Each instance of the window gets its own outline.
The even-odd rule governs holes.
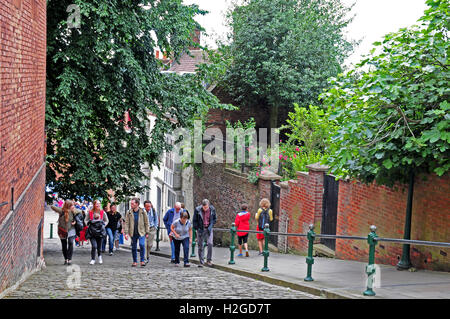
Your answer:
[[[173,172],[165,168],[164,171],[164,181],[168,186],[173,187]]]
[[[172,187],[173,185],[173,180],[174,160],[174,156],[172,151],[166,151],[165,154],[165,160],[164,177],[164,181],[168,186]],[[166,142],[171,145],[173,146],[173,138],[169,136],[167,137],[166,138]]]
[[[169,189],[168,191],[168,199],[167,204],[169,209],[170,208],[174,207],[176,200],[176,194],[172,192]]]
[[[150,180],[147,180],[147,186],[149,187],[145,192],[145,200],[150,200]]]
[[[174,156],[172,151],[166,151],[165,156],[165,167],[170,170],[173,171],[174,169]],[[173,146],[173,140],[169,139],[168,138],[168,143]]]

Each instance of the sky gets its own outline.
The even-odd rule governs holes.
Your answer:
[[[362,41],[345,63],[347,66],[360,61],[363,54],[367,54],[372,47],[372,43],[380,40],[382,36],[390,32],[394,32],[401,28],[413,25],[422,16],[424,11],[427,7],[424,0],[341,0],[344,4],[349,5],[356,1],[356,4],[351,13],[352,15],[356,15],[353,21],[349,26],[346,32],[348,39],[357,40]],[[225,24],[225,14],[232,0],[184,0],[184,4],[198,4],[200,8],[210,12],[206,15],[195,18],[206,30],[208,37],[202,36],[202,44],[215,48],[215,39],[224,39],[228,30]]]

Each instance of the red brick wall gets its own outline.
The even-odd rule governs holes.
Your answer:
[[[357,182],[340,181],[338,210],[337,233],[343,235],[366,236],[369,232],[369,226],[373,224],[377,226],[377,236],[387,238],[403,238],[407,196],[408,189],[407,185],[396,185],[396,189],[375,185],[367,185]],[[443,177],[432,175],[428,176],[425,182],[422,177],[417,177],[415,181],[413,204],[411,239],[442,242],[450,242],[450,174]],[[412,245],[410,252],[412,264],[416,267],[425,269],[450,271],[450,250],[445,248],[421,246]],[[367,261],[368,244],[360,241],[337,240],[336,245],[336,254],[337,258]],[[396,265],[402,253],[402,244],[380,242],[376,248],[376,263]]]
[[[235,219],[236,212],[240,211],[240,205],[245,202],[249,205],[248,210],[251,214],[250,229],[256,230],[256,223],[255,216],[259,206],[259,202],[262,197],[260,194],[261,190],[264,194],[268,188],[270,193],[270,181],[264,181],[260,180],[259,186],[248,182],[246,174],[243,174],[238,171],[232,169],[226,168],[224,164],[219,163],[215,164],[202,163],[202,174],[200,179],[196,174],[194,180],[194,206],[200,205],[202,200],[207,198],[216,209],[217,213],[217,222],[215,227],[222,228],[230,228]],[[229,233],[215,232],[214,239],[216,244],[229,245]],[[254,233],[249,235],[249,246],[257,250],[256,237]]]
[[[207,198],[216,209],[218,217],[216,227],[220,227],[229,228],[234,221],[235,217],[235,212],[240,211],[240,204],[245,202],[250,205],[249,210],[254,217],[259,201],[259,193],[258,186],[247,181],[246,175],[232,169],[226,169],[224,164],[219,163],[215,164],[210,164],[202,163],[202,174],[201,179],[195,174],[194,183],[194,206],[200,205],[202,200]]]
[[[337,225],[337,235],[368,236],[370,225],[376,225],[378,237],[403,239],[408,185],[398,185],[394,188],[372,184],[366,185],[359,182],[350,182],[340,180],[339,187]],[[417,177],[415,182],[411,239],[442,242],[450,242],[450,173],[443,177],[439,177],[435,175],[426,176],[427,180],[422,177]],[[309,173],[299,173],[297,179],[282,183],[280,205],[281,205],[280,230],[284,229],[288,222],[288,233],[307,233],[309,224],[314,223],[316,233],[320,233],[321,227],[323,191],[323,178],[324,172],[316,171],[310,169]],[[411,245],[411,261],[415,267],[424,269],[450,271],[450,250],[445,248]],[[366,241],[352,240],[336,240],[336,258],[362,261],[366,262],[368,258],[368,245]],[[380,241],[376,248],[376,263],[396,265],[402,252],[402,245]],[[307,250],[307,242],[305,238],[288,238],[288,248],[305,254]]]
[[[298,173],[298,178],[284,183],[286,185],[281,188],[280,199],[280,217],[283,222],[279,229],[283,230],[286,229],[284,223],[288,223],[288,233],[305,233],[309,230],[308,225],[315,224],[315,231],[320,231],[320,225],[322,214],[323,171],[311,169],[309,173]],[[308,244],[307,240],[303,237],[288,237],[288,248],[302,252],[307,250]],[[289,222],[286,221],[289,217]]]
[[[0,115],[0,203],[8,201],[8,205],[0,207],[0,291],[14,284],[24,273],[36,267],[38,226],[43,218],[44,207],[45,175],[44,157],[45,149],[44,145],[46,65],[46,0],[5,0],[0,2],[0,100],[1,104]],[[11,190],[14,186],[14,209],[11,213]]]

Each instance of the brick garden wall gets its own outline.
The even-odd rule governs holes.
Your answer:
[[[270,179],[260,179],[257,185],[248,182],[247,175],[231,168],[227,168],[225,164],[220,163],[210,164],[203,163],[201,177],[194,173],[194,206],[199,206],[202,200],[207,198],[216,209],[217,215],[217,222],[215,227],[222,228],[229,228],[234,221],[236,216],[236,212],[240,212],[240,205],[245,202],[249,205],[248,211],[251,213],[250,230],[256,230],[256,223],[255,216],[258,209],[260,199],[266,197],[270,199]],[[229,245],[229,233],[215,232],[214,239],[216,244]],[[255,234],[249,234],[249,247],[253,249],[257,249],[257,243]]]
[[[307,233],[309,229],[308,227],[312,222],[315,226],[315,231],[320,230],[320,226],[322,210],[323,176],[323,169],[313,167],[309,173],[298,172],[297,176],[297,180],[292,180],[281,183],[280,204],[280,224],[279,229],[283,231],[287,230],[288,233]],[[288,237],[287,242],[287,246],[292,249],[302,252],[307,251],[308,241],[303,237]],[[279,248],[285,250],[285,240],[279,242]]]
[[[408,186],[404,185],[396,185],[396,189],[375,185],[367,185],[357,182],[340,181],[338,210],[337,233],[343,235],[366,236],[370,225],[377,225],[377,236],[388,238],[403,238]],[[450,174],[443,177],[439,177],[435,175],[426,176],[428,180],[423,180],[423,177],[417,177],[415,181],[412,215],[411,239],[441,242],[450,242]],[[445,248],[412,245],[410,252],[412,264],[418,268],[434,270],[450,271],[450,250]],[[367,261],[368,248],[366,243],[359,241],[337,240],[336,245],[336,257],[343,259]],[[376,247],[376,263],[396,265],[402,253],[402,244],[380,242]]]
[[[403,239],[408,185],[398,185],[394,188],[372,184],[366,185],[359,182],[341,181],[339,187],[337,225],[336,235],[368,236],[370,225],[376,225],[378,237]],[[417,176],[415,183],[412,222],[411,239],[444,242],[450,242],[450,174],[443,177],[438,177],[434,175],[427,176],[427,180]],[[297,180],[293,180],[281,183],[281,201],[280,230],[284,230],[287,224],[288,233],[307,233],[309,224],[314,223],[316,233],[320,233],[321,227],[323,191],[323,178],[325,171],[318,171],[317,167],[311,166],[308,173],[299,172]],[[432,270],[450,271],[449,249],[436,247],[416,246],[411,245],[411,261],[415,267]],[[364,261],[368,260],[368,245],[366,241],[348,240],[336,240],[336,257],[340,259]],[[376,263],[396,265],[402,253],[402,244],[382,242],[376,246]],[[287,243],[289,249],[302,253],[307,253],[307,240],[303,238],[290,238]],[[284,242],[279,241],[279,248],[284,249]]]
[[[38,249],[38,235],[44,213],[45,169],[44,161],[45,147],[45,97],[46,75],[46,0],[6,0],[0,2],[0,100],[1,104],[0,115],[0,203],[9,202],[0,208],[0,292],[13,285],[24,275],[35,269],[38,263],[42,261],[42,234]],[[11,187],[14,187],[14,210],[11,211]]]

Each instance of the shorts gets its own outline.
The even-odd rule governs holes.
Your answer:
[[[265,234],[257,233],[256,236],[258,240],[261,240],[265,238],[264,235]],[[259,226],[257,224],[257,231],[264,231],[260,229],[259,230]]]
[[[238,241],[239,245],[241,245],[247,243],[248,239],[248,232],[246,235],[242,236],[238,236]]]

